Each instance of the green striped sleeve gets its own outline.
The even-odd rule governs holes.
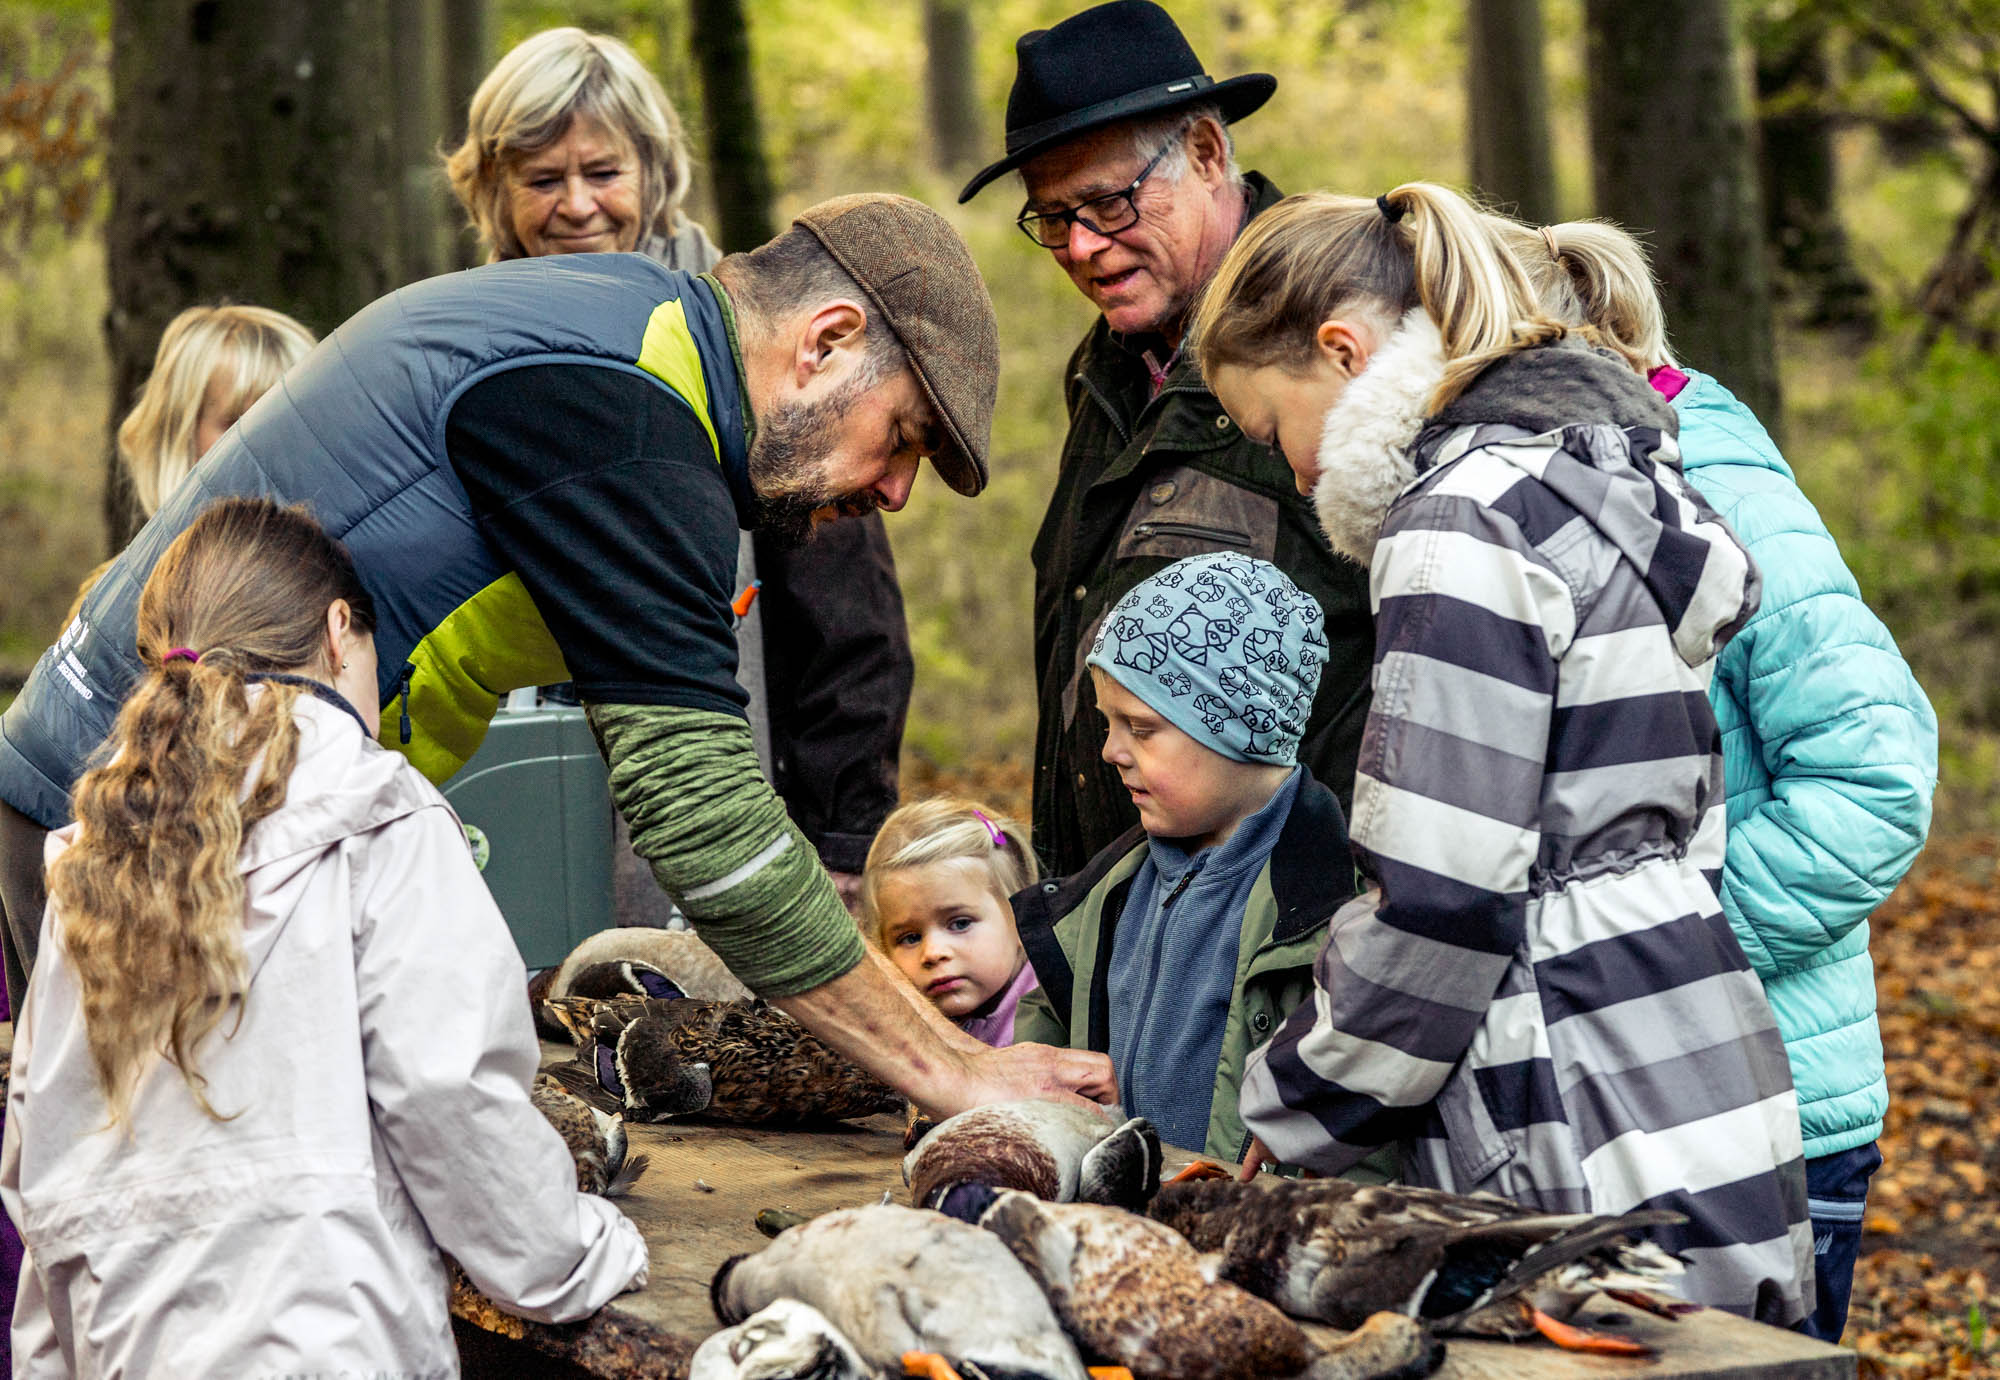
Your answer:
[[[708,943],[747,986],[765,997],[790,996],[822,985],[851,971],[865,956],[863,940],[812,849],[760,772],[748,724],[735,715],[670,706],[592,705],[588,717],[609,765],[612,796],[630,828],[633,846]]]

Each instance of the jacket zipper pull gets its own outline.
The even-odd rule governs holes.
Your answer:
[[[400,681],[401,694],[400,699],[401,706],[399,720],[400,743],[406,747],[412,740],[412,724],[409,704],[411,677],[414,669],[413,664],[406,663],[403,669]]]
[[[1187,890],[1194,878],[1197,869],[1191,867],[1184,872],[1166,897],[1161,901],[1161,910],[1165,910]]]

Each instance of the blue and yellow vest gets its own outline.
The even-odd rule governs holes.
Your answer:
[[[376,605],[382,742],[399,748],[435,783],[452,776],[478,748],[501,696],[512,689],[568,679],[562,656],[518,576],[500,561],[479,534],[469,502],[445,454],[450,409],[468,387],[501,371],[531,365],[572,363],[641,373],[684,402],[699,419],[742,507],[748,486],[742,401],[725,308],[712,281],[672,271],[638,254],[605,254],[508,261],[411,285],[374,302],[329,336],[222,439],[105,574],[0,721],[0,798],[49,828],[68,822],[70,788],[110,729],[141,669],[134,646],[137,603],[146,578],[171,541],[219,496],[259,494],[302,504],[349,549]]]

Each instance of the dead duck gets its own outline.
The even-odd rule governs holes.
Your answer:
[[[1091,1104],[1025,1099],[974,1108],[941,1121],[917,1142],[904,1160],[904,1177],[916,1206],[938,1208],[964,1220],[975,1220],[985,1201],[978,1198],[961,1209],[951,1198],[962,1184],[1022,1190],[1051,1202],[1086,1201],[1140,1210],[1159,1188],[1162,1153],[1158,1135],[1143,1116],[1122,1121]]]
[[[1490,1195],[1463,1195],[1399,1185],[1365,1186],[1338,1179],[1293,1180],[1269,1177],[1250,1184],[1205,1178],[1166,1185],[1152,1202],[1148,1214],[1185,1235],[1196,1249],[1220,1254],[1220,1274],[1296,1316],[1352,1329],[1378,1311],[1425,1318],[1437,1332],[1518,1339],[1540,1333],[1564,1348],[1627,1355],[1647,1354],[1641,1344],[1568,1325],[1586,1298],[1599,1291],[1664,1317],[1692,1308],[1652,1292],[1683,1271],[1680,1262],[1652,1242],[1631,1239],[1638,1230],[1685,1220],[1671,1211],[1641,1211],[1614,1217],[1539,1212]]]
[[[680,996],[722,1001],[750,1001],[754,995],[731,973],[719,957],[692,931],[628,927],[601,931],[582,940],[556,968],[545,970],[529,982],[530,1007],[543,1038],[562,1039],[565,1032],[542,1007],[548,997],[629,995]]]
[[[531,1087],[531,1102],[562,1137],[574,1160],[579,1190],[608,1197],[623,1196],[636,1183],[649,1162],[647,1155],[627,1156],[627,1142],[622,1119],[584,1101],[547,1074],[538,1074]]]
[[[1215,1276],[1213,1268],[1172,1228],[1118,1208],[1086,1203],[1052,1203],[1016,1190],[999,1191],[978,1222],[1000,1238],[1045,1292],[1059,1319],[1085,1354],[1128,1368],[1138,1380],[1255,1380],[1260,1376],[1291,1376],[1305,1368],[1314,1350],[1303,1331],[1273,1305]]]
[[[822,1314],[810,1306],[791,1298],[779,1298],[743,1321],[710,1335],[696,1350],[689,1364],[688,1380],[876,1380],[877,1372]]]
[[[725,1261],[711,1283],[711,1301],[719,1322],[732,1327],[783,1297],[816,1308],[872,1368],[891,1373],[949,1374],[954,1367],[1012,1380],[1088,1380],[1083,1362],[1036,1283],[997,1236],[938,1213],[888,1204],[831,1212],[784,1232],[760,1252]]]
[[[546,1004],[578,1042],[579,1057],[633,1118],[651,1120],[699,1113],[718,1120],[747,1125],[784,1125],[848,1119],[904,1109],[901,1095],[822,1042],[793,1019],[765,1003],[625,997],[602,999],[552,998]]]

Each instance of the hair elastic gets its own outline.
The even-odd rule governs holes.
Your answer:
[[[1005,835],[999,827],[981,810],[974,808],[971,812],[984,825],[990,836],[994,847],[999,848],[1004,848],[1006,841]]]
[[[170,650],[162,657],[162,664],[180,659],[184,659],[192,663],[198,663],[200,659],[200,653],[192,649],[184,647],[178,647]]]
[[[1550,227],[1542,225],[1539,232],[1546,246],[1552,260],[1559,263],[1562,257],[1562,253]]]
[[[1405,213],[1405,208],[1394,206],[1387,200],[1387,195],[1377,195],[1376,203],[1383,216],[1392,224],[1398,222]]]

